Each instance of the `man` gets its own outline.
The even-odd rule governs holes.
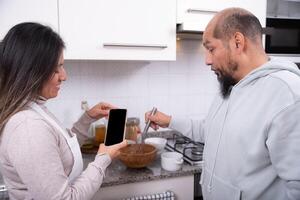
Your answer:
[[[270,58],[265,53],[262,44],[262,28],[257,18],[246,10],[238,8],[230,8],[220,12],[209,22],[203,36],[203,44],[206,49],[206,62],[216,74],[219,81],[221,90],[220,95],[216,97],[205,120],[201,121],[177,119],[158,111],[153,117],[146,113],[146,119],[151,119],[153,128],[166,127],[178,130],[187,136],[205,143],[204,156],[204,165],[202,169],[201,183],[204,199],[223,200],[245,199],[258,200],[275,200],[300,199],[300,73],[295,64]]]

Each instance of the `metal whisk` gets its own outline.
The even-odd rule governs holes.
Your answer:
[[[147,123],[142,133],[142,143],[144,143],[144,140],[145,138],[151,123],[152,122],[148,119]],[[151,112],[150,115],[151,116],[152,116],[157,112],[157,108],[155,107],[153,107]]]

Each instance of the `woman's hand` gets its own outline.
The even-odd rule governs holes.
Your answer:
[[[109,154],[109,155],[111,158],[112,159],[116,158],[120,153],[119,150],[121,148],[127,146],[127,142],[125,139],[123,142],[113,145],[109,146],[105,146],[102,142],[102,144],[100,144],[98,151],[99,154],[105,153]]]
[[[99,103],[93,107],[89,110],[88,109],[87,114],[91,117],[95,119],[99,119],[103,117],[107,117],[109,113],[109,110],[112,109],[116,108],[116,107],[108,103],[102,102],[100,103]]]
[[[169,126],[171,120],[171,116],[167,115],[166,114],[159,111],[158,111],[153,115],[151,117],[151,111],[149,111],[145,113],[145,121],[146,123],[149,119],[151,121],[150,126],[155,130],[156,130],[160,127],[165,128]]]

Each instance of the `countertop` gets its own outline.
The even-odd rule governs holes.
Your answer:
[[[144,168],[138,169],[127,168],[121,161],[117,159],[113,160],[110,166],[106,170],[106,174],[103,182],[101,186],[102,187],[112,186],[117,185],[138,182],[143,182],[147,181],[163,179],[167,178],[183,176],[192,175],[201,172],[201,166],[192,166],[184,161],[182,168],[175,172],[169,172],[161,168],[161,159],[158,155],[154,162],[150,165]],[[84,168],[91,162],[94,160],[95,155],[89,154],[83,154]]]
[[[105,187],[124,184],[130,183],[141,182],[164,179],[168,178],[192,175],[197,173],[201,173],[201,166],[193,166],[185,162],[183,164],[181,169],[175,172],[169,172],[161,168],[161,161],[160,156],[157,156],[154,162],[150,165],[144,168],[139,169],[135,169],[127,168],[121,161],[117,159],[113,160],[106,170],[106,173],[103,184],[102,183],[101,187]],[[155,132],[149,133],[148,137],[153,137],[158,136],[167,138],[173,135],[174,131],[165,131],[163,132]],[[84,168],[85,169],[89,163],[93,161],[95,157],[95,154],[83,154]],[[1,174],[0,177],[0,184],[6,191]],[[3,188],[0,188],[2,190]]]
[[[175,172],[170,172],[162,169],[161,164],[161,160],[160,156],[157,156],[154,162],[148,166],[144,168],[138,169],[127,168],[121,161],[117,159],[113,160],[109,167],[106,170],[106,175],[102,184],[101,187],[104,187],[129,183],[140,182],[163,179],[174,177],[177,177],[191,175],[198,173],[201,173],[201,166],[193,166],[184,161],[181,169]],[[152,132],[148,133],[148,137],[161,137],[168,138],[172,136],[176,131],[165,131],[161,132]],[[83,154],[84,168],[91,162],[94,160],[95,154]],[[168,150],[163,150],[166,151]]]

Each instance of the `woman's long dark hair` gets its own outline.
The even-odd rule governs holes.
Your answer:
[[[10,117],[24,108],[29,102],[37,99],[41,91],[42,87],[52,76],[58,64],[60,55],[65,47],[64,43],[60,36],[49,27],[36,23],[20,23],[11,28],[0,44],[0,134]]]

